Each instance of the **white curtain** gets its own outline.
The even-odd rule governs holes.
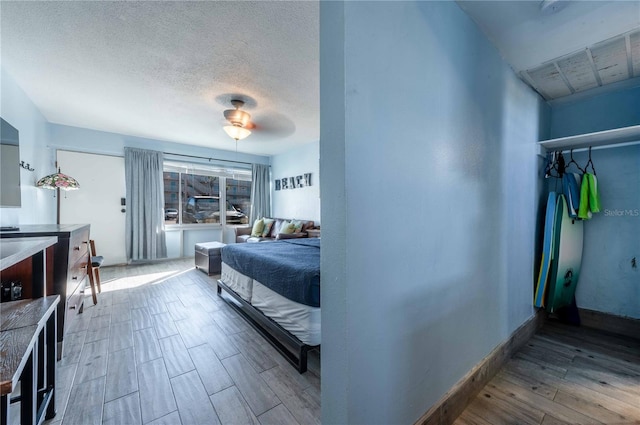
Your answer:
[[[250,225],[257,219],[264,217],[271,217],[270,177],[270,169],[269,165],[257,164],[252,164],[252,180],[251,203],[252,207],[250,217]]]
[[[164,205],[163,158],[162,152],[130,148],[125,148],[126,208],[126,245],[127,257],[129,261],[144,260],[150,260],[167,257],[167,253],[165,236],[163,211]]]

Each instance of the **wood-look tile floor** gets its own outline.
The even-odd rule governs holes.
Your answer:
[[[98,304],[94,306],[89,295],[86,299],[84,313],[78,315],[65,336],[64,357],[57,363],[57,416],[47,424],[117,424],[315,424],[320,422],[320,360],[318,351],[310,352],[309,372],[300,374],[252,328],[217,296],[215,282],[216,276],[209,277],[193,267],[193,258],[146,265],[101,268],[102,292],[98,297]]]
[[[460,425],[467,424],[485,425],[490,424],[640,424],[640,340],[582,327],[574,327],[548,321],[540,332],[531,339],[522,350],[516,353],[470,404],[454,424]]]

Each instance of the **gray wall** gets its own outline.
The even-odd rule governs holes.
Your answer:
[[[579,307],[640,319],[640,145],[592,150],[592,158],[597,174],[602,206],[602,211],[584,224],[584,242],[581,272],[576,292],[576,302]],[[570,99],[552,104],[552,137],[560,137],[640,124],[640,86],[584,99],[574,100]],[[586,152],[576,152],[573,157],[583,167],[589,158]],[[632,261],[635,257],[637,265],[634,269]]]
[[[473,23],[454,2],[322,2],[321,7],[321,124],[320,161],[323,235],[322,258],[323,292],[322,423],[377,424],[412,423],[496,346],[532,315],[533,264],[540,184],[535,142],[546,137],[541,130],[548,112],[538,96],[523,84]]]

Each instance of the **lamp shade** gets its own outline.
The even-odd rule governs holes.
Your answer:
[[[236,140],[241,140],[247,137],[251,134],[251,131],[245,128],[239,126],[229,125],[228,126],[224,126],[223,128],[228,135],[232,138]]]
[[[58,172],[44,177],[39,180],[36,184],[36,187],[55,190],[55,189],[59,189],[67,191],[70,190],[78,190],[80,187],[79,183],[73,178],[60,172],[58,168]]]

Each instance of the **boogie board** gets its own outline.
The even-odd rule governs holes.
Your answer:
[[[582,256],[583,242],[583,221],[573,219],[569,216],[567,204],[564,195],[559,195],[556,200],[553,250],[551,266],[551,272],[549,276],[549,292],[546,307],[548,311],[553,312],[558,308],[571,305],[579,277]]]
[[[554,221],[556,205],[556,192],[550,192],[548,198],[546,210],[544,229],[544,238],[540,269],[534,297],[534,307],[545,307],[545,295],[547,287],[549,271],[552,258],[553,242]]]

